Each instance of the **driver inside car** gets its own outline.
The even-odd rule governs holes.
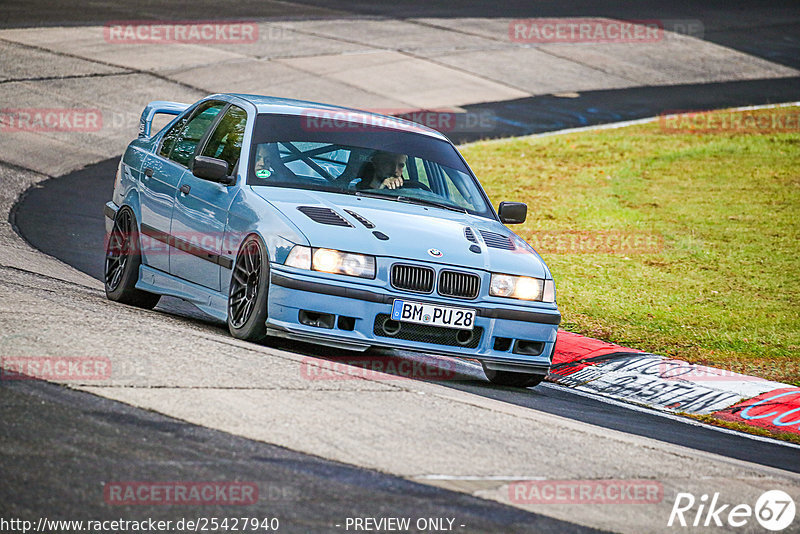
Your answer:
[[[269,178],[274,172],[269,151],[269,144],[261,144],[257,146],[255,162],[255,173],[258,178],[265,179]]]
[[[359,189],[396,189],[402,187],[404,182],[403,173],[408,157],[403,154],[399,154],[383,151],[376,151],[371,157],[369,162],[366,164],[361,177],[362,179],[358,186]]]
[[[263,143],[257,145],[255,158],[254,173],[260,182],[277,182],[291,180],[295,180],[297,177],[286,166],[280,156],[277,143]]]

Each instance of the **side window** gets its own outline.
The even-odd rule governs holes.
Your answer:
[[[228,163],[228,173],[232,174],[234,168],[239,158],[243,140],[247,117],[246,111],[232,105],[218,124],[214,132],[209,138],[207,143],[202,153],[203,156],[208,156],[224,160]]]
[[[204,105],[185,125],[177,137],[173,148],[169,157],[175,162],[188,167],[196,149],[197,145],[220,111],[227,104],[220,102],[214,102]]]
[[[167,132],[163,137],[159,155],[168,158],[175,144],[175,142],[180,132],[188,119],[188,115],[176,122]]]

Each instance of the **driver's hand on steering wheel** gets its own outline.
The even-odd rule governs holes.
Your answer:
[[[405,179],[401,176],[391,176],[384,179],[381,184],[380,189],[386,188],[391,189],[396,189],[402,187]]]

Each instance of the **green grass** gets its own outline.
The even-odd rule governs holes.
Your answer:
[[[690,361],[800,385],[800,132],[789,133],[699,133],[665,131],[658,122],[617,129],[472,144],[462,151],[494,202],[509,200],[527,202],[529,209],[527,222],[511,228],[534,245],[545,243],[541,236],[579,231],[589,234],[627,232],[649,233],[663,240],[663,246],[628,252],[574,252],[540,249],[556,280],[565,329],[619,344]],[[800,113],[800,107],[758,111],[765,114]]]

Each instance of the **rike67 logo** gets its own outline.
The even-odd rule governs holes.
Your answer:
[[[781,531],[792,525],[796,512],[796,506],[792,497],[782,490],[771,490],[765,492],[758,498],[753,507],[748,504],[740,504],[734,505],[720,501],[720,493],[714,493],[709,501],[709,494],[704,494],[698,499],[691,493],[678,493],[668,521],[667,526],[694,527],[743,527],[752,523],[753,517],[764,528],[770,531]]]

